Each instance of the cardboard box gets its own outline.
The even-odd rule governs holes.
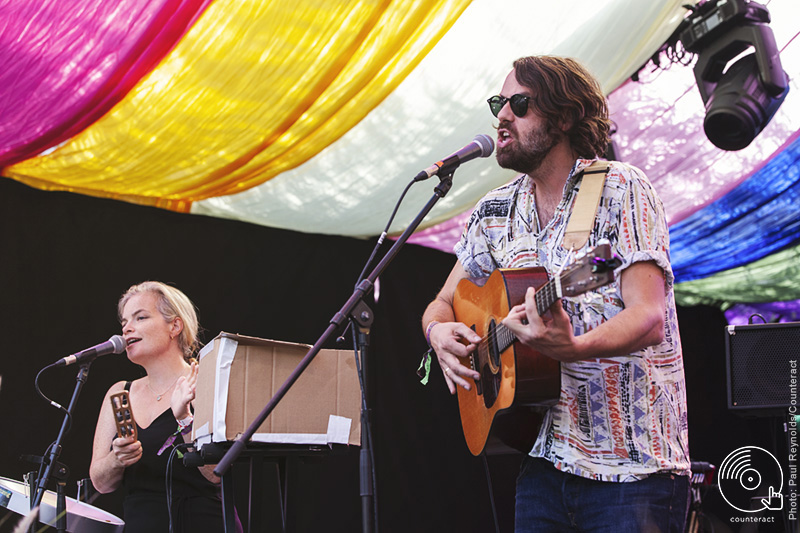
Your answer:
[[[222,442],[236,440],[253,423],[275,393],[284,383],[311,347],[307,345],[249,337],[222,332],[199,352],[200,357],[192,437],[199,449],[208,442]],[[321,350],[255,433],[252,440],[258,442],[304,444],[344,444],[361,445],[360,413],[361,396],[353,351]]]

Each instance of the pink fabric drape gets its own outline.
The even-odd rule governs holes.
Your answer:
[[[139,80],[153,69],[184,35],[211,0],[0,0],[0,49],[4,62],[0,75],[0,168],[26,159],[75,135],[109,111]]]

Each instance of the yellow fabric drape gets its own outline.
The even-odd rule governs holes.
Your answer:
[[[103,119],[55,150],[7,168],[5,174],[29,185],[48,190],[65,190],[188,212],[192,201],[246,190],[308,160],[345,133],[381,102],[426,55],[468,5],[470,0],[381,0],[354,2],[299,0],[295,2],[264,2],[260,0],[217,0],[160,66]]]
[[[458,149],[478,133],[491,134],[497,121],[487,109],[486,98],[498,92],[515,59],[525,55],[549,53],[557,46],[560,54],[577,58],[595,72],[620,72],[623,67],[605,68],[609,55],[625,63],[631,74],[655,51],[653,47],[640,48],[631,39],[631,28],[650,28],[644,33],[648,41],[661,43],[673,32],[685,10],[680,0],[670,0],[669,17],[646,2],[623,0],[566,0],[552,4],[519,0],[505,0],[500,10],[495,0],[474,0],[448,33],[391,95],[330,147],[302,165],[242,193],[205,199],[192,203],[191,213],[241,220],[262,225],[304,232],[368,237],[381,234],[406,182],[423,168]],[[452,189],[424,220],[421,228],[447,220],[471,208],[490,188],[501,186],[514,177],[514,172],[501,170],[493,157],[475,160],[460,168]],[[432,194],[428,182],[410,188],[388,232],[400,234]],[[584,26],[595,18],[595,11],[611,10],[600,33]],[[450,245],[441,247],[450,251],[462,228],[455,223]],[[653,36],[658,28],[662,40]],[[620,50],[628,51],[623,60]]]

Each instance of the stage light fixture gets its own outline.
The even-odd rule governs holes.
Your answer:
[[[688,26],[680,32],[680,41],[686,51],[699,55],[693,71],[706,111],[704,127],[707,138],[716,146],[724,150],[735,151],[747,147],[770,121],[784,100],[789,90],[788,78],[781,65],[779,54],[773,33],[769,26],[770,16],[766,6],[744,0],[721,0],[700,4],[687,21]]]

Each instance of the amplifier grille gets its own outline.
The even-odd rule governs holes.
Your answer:
[[[786,410],[791,404],[791,378],[800,379],[798,364],[800,356],[800,322],[776,324],[757,324],[742,326],[729,326],[726,330],[726,357],[728,380],[728,409],[769,410]],[[795,394],[800,382],[795,382]],[[795,402],[800,402],[800,398],[795,398]]]

